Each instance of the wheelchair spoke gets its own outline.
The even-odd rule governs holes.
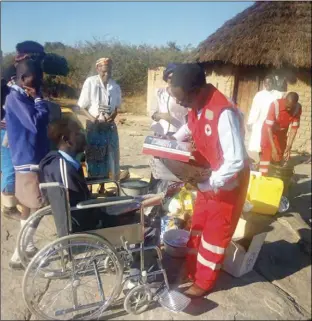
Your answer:
[[[115,296],[119,293],[122,281],[122,274],[123,266],[121,266],[113,249],[109,247],[105,241],[95,236],[86,234],[82,235],[76,234],[57,240],[44,250],[44,252],[33,260],[28,267],[25,273],[25,279],[31,281],[25,283],[23,291],[27,304],[35,314],[40,313],[41,319],[55,319],[59,320],[68,319],[94,318],[106,310],[108,306],[112,303]],[[37,288],[44,288],[44,281],[51,282],[38,302],[34,298],[38,292]],[[113,270],[106,271],[104,268],[104,260],[107,256],[112,263]],[[42,278],[42,269],[56,273],[53,278]]]

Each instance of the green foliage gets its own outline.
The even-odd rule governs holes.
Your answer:
[[[68,46],[60,42],[47,42],[44,46],[48,56],[45,69],[46,68],[49,74],[58,76],[54,77],[50,76],[46,77],[46,86],[56,86],[65,90],[59,95],[72,96],[74,92],[78,95],[85,79],[89,76],[96,74],[95,65],[96,60],[101,57],[110,57],[113,61],[113,77],[120,85],[124,95],[128,95],[141,94],[146,92],[147,82],[147,73],[148,69],[166,65],[170,62],[183,62],[193,49],[192,46],[180,47],[174,42],[168,42],[167,45],[158,47],[144,44],[140,45],[133,45],[113,40],[102,41],[94,40],[95,41],[80,43],[74,47]],[[12,61],[12,56],[7,55],[3,61],[4,65],[8,61]],[[50,68],[53,65],[57,66],[57,73]],[[66,88],[71,88],[72,94],[66,93]],[[63,56],[67,60],[67,65],[62,59]],[[65,78],[59,75],[68,75]]]
[[[66,76],[69,72],[69,68],[67,62],[65,58],[57,54],[53,53],[49,53],[44,57],[43,64],[43,71],[48,74],[51,75],[55,75]]]

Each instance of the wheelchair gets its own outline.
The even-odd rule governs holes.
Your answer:
[[[57,239],[57,234],[56,227],[54,221],[51,205],[48,205],[38,210],[29,217],[25,224],[20,231],[17,238],[17,246],[19,257],[24,268],[26,269],[32,258],[27,256],[26,246],[27,242],[27,236],[29,232],[32,227],[37,227],[33,238],[34,244],[37,249],[41,249],[46,245]],[[116,188],[116,196],[120,196],[120,186],[118,181],[109,179],[100,176],[98,177],[87,177],[86,180],[87,185],[92,187],[93,185],[104,184],[113,184]],[[96,193],[91,195],[95,198],[101,198],[104,196]]]
[[[144,246],[144,208],[161,204],[164,193],[137,197],[120,196],[85,201],[70,209],[67,189],[58,183],[44,183],[39,186],[48,195],[56,229],[57,238],[50,243],[45,245],[30,261],[25,272],[22,285],[23,298],[29,310],[41,320],[91,320],[103,316],[116,301],[120,297],[126,283],[135,279],[134,286],[125,294],[123,305],[126,312],[130,314],[139,314],[145,311],[152,302],[157,302],[163,307],[175,312],[180,312],[188,306],[190,299],[178,292],[170,289],[166,272],[162,265],[162,255],[160,249],[156,246]],[[131,219],[124,224],[107,227],[100,227],[80,232],[74,232],[72,221],[72,213],[76,211],[94,209],[110,209],[111,213],[118,212],[118,208],[131,205]],[[145,251],[154,251],[157,255],[157,269],[151,272],[145,268],[144,255]],[[134,253],[140,253],[140,272],[135,276],[130,276],[128,272]],[[159,274],[164,280],[156,290],[152,288],[150,280]],[[127,209],[123,208],[123,215],[127,214]],[[132,210],[137,207],[137,211]]]

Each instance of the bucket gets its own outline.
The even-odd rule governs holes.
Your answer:
[[[268,176],[278,178],[282,180],[284,184],[284,188],[283,193],[284,196],[288,196],[290,184],[291,184],[291,180],[294,174],[294,166],[288,164],[283,166],[272,164],[271,164],[269,168]]]
[[[130,196],[134,197],[148,194],[149,190],[149,183],[145,181],[138,179],[128,179],[128,180],[121,182],[120,183],[120,195],[123,196]]]
[[[173,229],[165,232],[163,238],[164,248],[166,253],[173,257],[180,258],[182,258],[186,256],[187,252],[187,243],[189,239],[190,235],[190,232],[180,229]]]

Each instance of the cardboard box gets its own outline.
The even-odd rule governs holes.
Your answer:
[[[192,155],[192,147],[191,143],[185,142],[180,142],[172,140],[163,139],[151,136],[146,136],[143,146],[143,154],[151,155],[155,157],[164,158],[185,162],[187,162],[191,159]]]
[[[222,268],[225,271],[235,277],[240,277],[248,272],[252,271],[258,256],[267,234],[267,232],[256,234],[257,228],[252,225],[248,224],[247,220],[240,219],[232,239],[225,253],[225,257]]]
[[[243,214],[244,218],[242,216],[239,220],[236,228],[234,233],[232,237],[232,241],[238,241],[243,239],[247,239],[251,241],[254,236],[261,233],[271,231],[268,225],[272,222],[271,221],[265,225],[260,225],[260,221],[253,218],[254,214],[250,215],[246,215],[245,213]]]

